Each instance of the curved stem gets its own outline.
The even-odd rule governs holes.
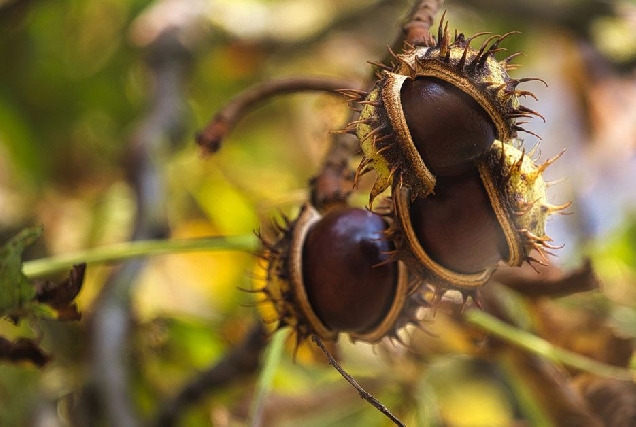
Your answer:
[[[196,142],[202,149],[204,154],[213,153],[219,150],[223,140],[234,128],[239,121],[248,113],[273,96],[302,92],[331,92],[336,94],[338,90],[351,89],[356,89],[360,88],[360,83],[343,78],[312,76],[303,76],[274,79],[257,84],[240,93],[232,99],[216,113],[205,129],[196,136]]]
[[[230,250],[251,251],[257,249],[257,239],[253,234],[248,235],[226,236],[177,240],[146,240],[136,241],[82,251],[69,254],[29,261],[23,264],[23,271],[26,276],[33,278],[68,269],[72,265],[80,263],[104,263],[155,255],[185,252]]]

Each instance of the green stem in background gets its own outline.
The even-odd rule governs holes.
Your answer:
[[[539,397],[528,382],[518,374],[519,367],[515,365],[514,361],[506,357],[500,358],[500,366],[509,385],[516,399],[519,403],[519,409],[527,420],[531,426],[552,427],[556,427],[547,410],[542,405]]]
[[[271,389],[274,375],[280,363],[284,348],[285,341],[289,334],[289,331],[286,327],[275,332],[266,351],[264,362],[258,382],[255,389],[255,392],[250,409],[247,426],[258,426],[262,425],[262,420],[264,404],[265,400]]]
[[[541,338],[503,322],[496,318],[480,310],[470,310],[463,315],[467,322],[527,351],[541,356],[553,362],[604,377],[630,381],[636,381],[636,371],[616,367],[602,363],[576,353],[560,348]]]
[[[30,261],[23,263],[23,271],[26,276],[33,278],[69,269],[72,265],[82,263],[102,263],[119,261],[132,258],[184,252],[226,251],[254,251],[257,247],[257,240],[255,236],[251,235],[224,236],[178,240],[159,240],[137,241],[86,250],[64,255]]]

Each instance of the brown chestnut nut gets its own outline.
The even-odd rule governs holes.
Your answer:
[[[318,317],[329,329],[347,332],[363,333],[376,327],[388,312],[394,299],[397,285],[397,262],[386,262],[395,245],[382,237],[387,224],[380,216],[363,209],[346,208],[329,212],[324,217],[309,228],[303,245],[302,266],[304,285],[310,304]]]
[[[313,334],[325,340],[336,340],[339,333],[347,333],[353,341],[377,342],[386,336],[396,336],[396,328],[410,322],[411,313],[406,313],[408,319],[400,319],[410,290],[405,266],[391,258],[394,250],[394,245],[383,236],[388,225],[380,215],[358,208],[340,208],[329,212],[323,217],[310,204],[305,204],[297,218],[281,228],[281,233],[274,242],[262,241],[266,248],[267,272],[267,287],[263,290],[275,307],[281,327],[288,325],[294,328],[300,341]]]
[[[406,123],[410,131],[413,142],[424,163],[434,176],[452,176],[467,172],[474,167],[475,161],[486,153],[496,138],[496,130],[492,121],[486,112],[476,100],[451,83],[433,77],[419,77],[414,79],[407,79],[401,89],[401,101]]]
[[[499,262],[503,261],[511,266],[519,266],[524,262],[543,262],[548,249],[557,249],[550,243],[552,239],[545,233],[545,224],[549,215],[565,209],[569,203],[559,206],[548,203],[546,197],[546,185],[541,174],[558,156],[538,165],[517,147],[520,143],[513,140],[505,144],[496,140],[486,156],[478,162],[475,170],[459,176],[439,178],[436,193],[425,198],[413,198],[411,190],[395,183],[393,197],[395,221],[389,233],[397,244],[398,252],[414,274],[422,280],[435,286],[439,295],[448,289],[461,290],[465,295],[473,295],[474,291],[486,283]],[[542,259],[535,259],[530,253],[534,250]]]
[[[509,61],[515,54],[498,62],[493,55],[500,50],[498,45],[512,33],[489,37],[478,50],[470,48],[471,41],[484,33],[468,38],[459,33],[452,42],[444,22],[440,22],[436,45],[430,47],[418,46],[394,57],[398,63],[393,67],[382,70],[373,90],[364,97],[357,92],[343,92],[353,101],[363,105],[359,120],[351,123],[345,130],[358,135],[364,155],[358,168],[358,176],[375,169],[377,178],[370,195],[370,202],[395,181],[411,189],[414,197],[423,197],[435,191],[436,176],[461,174],[471,169],[475,162],[486,153],[495,139],[507,141],[515,137],[518,131],[525,131],[516,120],[539,114],[519,104],[520,96],[535,96],[528,91],[516,90],[519,84],[535,78],[513,79],[507,73]]]
[[[422,247],[431,257],[444,267],[460,273],[476,273],[490,268],[495,265],[502,259],[507,259],[508,251],[505,237],[492,208],[489,197],[481,181],[477,168],[457,177],[439,177],[436,193],[425,198],[417,198],[410,204],[409,213],[410,220],[414,233]]]

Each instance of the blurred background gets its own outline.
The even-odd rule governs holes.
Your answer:
[[[44,236],[26,255],[32,260],[142,238],[185,238],[250,234],[281,212],[293,213],[307,197],[307,181],[316,173],[331,138],[328,132],[345,126],[349,109],[342,97],[301,93],[274,99],[245,116],[217,154],[202,159],[193,137],[234,94],[265,79],[297,75],[335,76],[365,82],[373,71],[368,61],[380,60],[394,41],[413,2],[402,0],[156,0],[47,1],[37,0],[0,0],[0,241],[6,241],[24,227],[43,224]],[[482,31],[523,33],[504,41],[509,52],[523,51],[513,77],[539,77],[549,85],[529,81],[523,88],[538,95],[524,103],[547,118],[533,120],[525,127],[541,136],[539,151],[544,160],[566,149],[565,155],[546,171],[547,179],[560,181],[548,190],[555,205],[573,200],[569,215],[557,216],[548,223],[548,234],[565,247],[550,261],[568,271],[590,257],[603,290],[550,300],[542,305],[511,294],[508,301],[526,304],[531,317],[544,312],[573,340],[561,345],[610,363],[613,356],[597,356],[604,351],[630,361],[636,330],[636,4],[630,1],[570,0],[555,1],[462,0],[444,2],[450,29],[470,35]],[[0,364],[0,426],[117,425],[108,411],[118,404],[105,402],[89,390],[111,373],[94,352],[99,346],[99,315],[114,290],[121,290],[132,335],[125,350],[133,423],[153,420],[162,405],[186,383],[237,345],[257,315],[253,296],[238,289],[253,287],[254,256],[246,250],[157,256],[128,266],[126,281],[116,277],[119,266],[91,264],[78,303],[85,317],[81,322],[25,321],[18,325],[0,319],[0,336],[38,338],[55,359],[42,370],[25,364]],[[528,374],[503,367],[497,356],[478,354],[471,332],[454,317],[441,313],[426,326],[440,337],[414,336],[419,355],[391,346],[353,345],[343,338],[337,352],[347,370],[410,425],[488,426],[541,425],[514,380],[528,381]],[[287,352],[275,373],[274,388],[265,407],[265,425],[388,425],[386,419],[369,405],[320,358],[301,350],[295,362]],[[206,395],[178,416],[182,426],[243,425],[253,395],[254,375]],[[370,179],[351,200],[362,207],[366,203]],[[533,135],[522,135],[528,149],[539,142]],[[624,392],[636,402],[635,390]]]

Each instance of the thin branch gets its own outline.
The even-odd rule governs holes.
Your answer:
[[[356,89],[360,88],[360,83],[348,79],[329,77],[307,76],[305,77],[292,77],[275,79],[260,83],[247,89],[236,96],[218,111],[206,127],[196,137],[196,142],[202,149],[205,154],[214,153],[220,149],[223,139],[226,138],[244,116],[274,96],[302,92],[327,92],[336,93],[341,89]]]
[[[400,49],[403,47],[403,43],[407,43],[412,46],[428,46],[432,44],[431,34],[430,30],[433,24],[435,15],[437,14],[445,0],[423,0],[416,3],[410,14],[410,20],[403,25],[403,34],[402,41],[398,40],[394,45],[395,48]]]
[[[350,159],[360,152],[360,145],[356,137],[347,133],[339,133],[333,135],[329,149],[322,163],[320,171],[310,182],[311,202],[318,210],[326,210],[331,206],[345,204],[353,188],[354,172],[350,166]],[[394,50],[401,51],[405,41],[411,44],[419,44],[423,38],[423,34],[427,34],[437,12],[443,1],[439,0],[422,0],[416,2],[408,15],[401,34],[394,44]],[[365,87],[372,87],[375,79],[375,71],[374,69]],[[352,110],[348,121],[353,122],[357,117],[358,113]]]
[[[600,289],[600,281],[593,268],[590,260],[588,258],[581,267],[566,274],[559,268],[553,265],[541,266],[504,267],[494,273],[492,280],[499,282],[527,297],[560,297],[576,293],[596,290]]]
[[[160,406],[159,412],[153,425],[160,427],[168,427],[176,425],[179,418],[187,408],[195,404],[208,394],[255,373],[259,369],[261,355],[268,341],[269,336],[262,323],[256,321],[241,343],[208,369],[198,375],[189,382],[172,398]]]
[[[311,337],[313,342],[322,350],[328,359],[330,365],[334,367],[343,377],[348,382],[357,390],[361,398],[367,401],[385,415],[398,426],[405,427],[405,424],[403,423],[394,415],[380,402],[372,395],[368,392],[350,375],[345,371],[329,352],[318,335],[312,335]]]

